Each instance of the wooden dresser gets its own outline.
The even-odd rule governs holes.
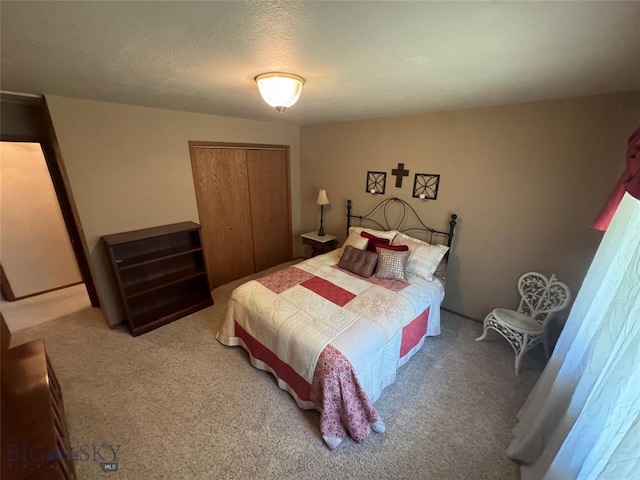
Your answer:
[[[61,390],[45,351],[44,341],[41,339],[6,350],[2,352],[1,380],[2,480],[55,480],[62,479],[67,480],[76,478],[75,468],[71,456],[71,450],[65,417]]]

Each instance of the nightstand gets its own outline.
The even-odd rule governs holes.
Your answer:
[[[332,251],[336,248],[338,241],[337,236],[328,235],[320,236],[315,232],[301,234],[301,236],[303,245],[309,245],[312,249],[312,256],[314,256]]]

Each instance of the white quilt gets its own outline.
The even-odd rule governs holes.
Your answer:
[[[234,344],[235,322],[311,384],[318,358],[325,347],[330,344],[341,352],[353,366],[364,389],[372,402],[378,398],[383,388],[394,381],[398,365],[402,329],[430,306],[427,335],[439,335],[440,304],[444,296],[444,289],[439,280],[429,281],[411,275],[408,283],[364,279],[336,267],[339,260],[336,251],[305,261],[283,272],[245,283],[232,292],[226,319],[217,339],[226,345]],[[414,349],[420,349],[423,339]],[[403,363],[412,355],[406,355]]]

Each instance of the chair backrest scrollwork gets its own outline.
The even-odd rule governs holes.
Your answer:
[[[558,281],[554,273],[548,280],[543,274],[536,272],[527,272],[520,277],[518,281],[518,289],[521,295],[521,299],[518,311],[534,319],[540,324],[544,326],[553,313],[561,310],[566,307],[570,300],[571,295],[569,287],[565,283]]]

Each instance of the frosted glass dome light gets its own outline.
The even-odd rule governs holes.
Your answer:
[[[275,108],[281,113],[295,104],[300,97],[305,80],[300,76],[294,74],[275,72],[261,74],[255,77],[260,94],[266,103]]]

